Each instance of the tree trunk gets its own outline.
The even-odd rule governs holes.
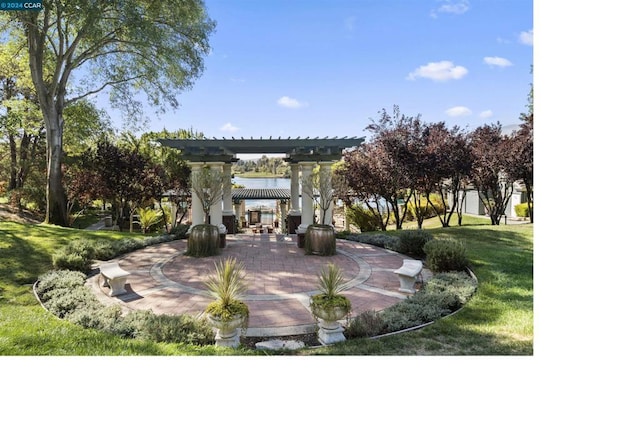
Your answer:
[[[13,190],[17,189],[17,148],[14,134],[11,132],[9,132],[8,139],[9,139],[10,155],[10,177],[9,184],[7,190]],[[7,112],[11,109],[7,108]]]
[[[68,226],[67,214],[66,210],[67,202],[62,179],[62,159],[63,155],[62,144],[62,128],[63,130],[62,109],[53,104],[50,108],[42,109],[44,114],[44,120],[46,125],[47,147],[47,198],[45,223],[63,226]]]

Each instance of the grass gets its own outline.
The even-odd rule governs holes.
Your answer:
[[[465,245],[480,285],[476,295],[460,312],[421,330],[374,340],[358,339],[323,348],[299,350],[296,354],[305,355],[533,355],[533,225],[475,225],[476,219],[466,216],[462,227],[441,228],[437,218],[429,220],[425,227],[431,229],[435,237],[448,236],[461,240]],[[51,252],[75,238],[82,237],[93,239],[119,239],[132,236],[127,233],[77,230],[45,225],[28,225],[11,222],[0,222],[0,344],[0,355],[256,355],[262,353],[243,349],[222,349],[212,346],[203,347],[118,338],[107,333],[85,329],[58,319],[43,310],[33,295],[30,286],[38,276],[51,268]]]
[[[305,354],[379,355],[533,355],[533,224],[500,226],[480,225],[432,229],[434,237],[453,237],[464,243],[479,283],[478,291],[468,304],[458,313],[419,331],[373,340],[355,340],[326,348],[314,350],[305,350]]]

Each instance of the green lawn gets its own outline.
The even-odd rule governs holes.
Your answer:
[[[373,340],[353,340],[326,348],[301,350],[297,354],[399,355],[533,355],[533,225],[471,225],[477,220],[465,218],[463,227],[455,226],[445,229],[439,227],[439,222],[430,220],[427,226],[436,235],[453,237],[464,241],[480,284],[477,294],[460,312],[419,331]],[[219,349],[213,346],[202,347],[120,339],[106,333],[85,329],[58,319],[44,311],[37,303],[30,286],[38,276],[51,268],[51,252],[76,237],[120,239],[131,236],[127,233],[83,231],[44,225],[25,225],[12,222],[0,222],[0,349],[0,355],[198,355],[215,354],[244,355],[260,353],[244,350]]]

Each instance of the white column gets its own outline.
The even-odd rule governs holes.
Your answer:
[[[302,212],[301,225],[310,225],[314,223],[314,202],[312,197],[304,192],[302,194]],[[309,179],[310,179],[315,163],[313,162],[301,162],[302,180],[303,183]]]
[[[222,200],[217,200],[219,201],[212,205],[210,210],[211,222],[212,225],[216,225],[222,224]],[[212,169],[216,168],[222,172],[222,170],[224,163],[220,162],[216,162],[211,165]]]
[[[300,169],[298,163],[291,163],[291,179],[290,183],[291,195],[291,208],[289,212],[290,215],[300,215],[299,196],[300,198],[300,188],[299,173]]]
[[[286,212],[287,203],[285,200],[281,200],[280,203],[280,227],[282,234],[286,234],[285,226]]]
[[[240,222],[240,227],[242,224],[241,225],[242,209],[242,204],[240,203],[238,203],[234,205],[235,211],[236,220],[237,218]]]
[[[229,163],[224,163],[223,168],[223,178],[224,182],[223,189],[223,208],[222,215],[234,215],[232,197],[232,192],[231,171],[232,165]]]
[[[320,162],[320,175],[321,177],[320,182],[324,182],[324,179],[328,179],[327,180],[331,189],[331,168],[332,162]],[[325,212],[324,223],[326,225],[331,225],[333,217],[333,199],[331,196],[332,200],[328,204],[328,209],[326,213]],[[321,206],[325,206],[325,199],[324,201],[321,193],[321,200],[320,202]],[[332,195],[332,191],[330,194]]]
[[[204,211],[202,206],[202,202],[193,189],[191,189],[191,198],[192,196],[191,211],[192,225],[205,224],[205,218]],[[200,164],[190,163],[191,169],[191,175],[192,175],[201,169],[202,165]]]

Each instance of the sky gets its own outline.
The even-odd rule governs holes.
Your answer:
[[[192,88],[179,96],[180,108],[158,116],[150,109],[147,131],[190,129],[201,131],[208,137],[368,137],[366,126],[378,118],[382,109],[391,111],[396,104],[402,113],[411,116],[420,115],[425,122],[443,122],[470,128],[498,122],[505,126],[518,125],[520,114],[526,111],[530,86],[533,82],[533,0],[322,0],[312,1],[276,0],[205,0],[209,16],[217,22],[216,32],[209,37],[212,50],[205,62],[205,71]],[[118,126],[119,112],[110,114]]]

